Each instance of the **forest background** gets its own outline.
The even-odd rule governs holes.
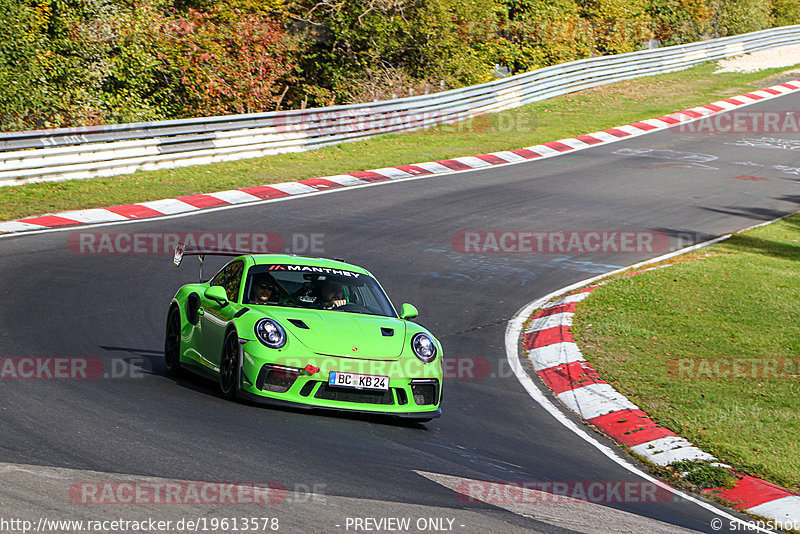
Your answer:
[[[800,0],[138,0],[0,0],[0,130],[9,131],[250,113],[372,101],[452,89],[571,60],[702,40],[800,23]]]

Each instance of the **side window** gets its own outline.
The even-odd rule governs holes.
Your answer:
[[[243,269],[244,266],[243,261],[237,261],[230,264],[226,269],[226,276],[223,284],[226,290],[227,294],[229,300],[235,302],[237,299],[242,279]]]
[[[211,286],[223,286],[226,272],[229,266],[227,265],[221,269],[213,278],[210,283]]]
[[[217,273],[211,281],[211,286],[221,286],[226,290],[227,296],[230,301],[236,301],[237,299],[244,269],[244,265],[243,261],[239,260],[230,263]]]

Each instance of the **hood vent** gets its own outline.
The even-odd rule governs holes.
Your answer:
[[[298,319],[288,319],[288,321],[296,327],[298,328],[305,329],[309,329],[308,325],[303,321]]]

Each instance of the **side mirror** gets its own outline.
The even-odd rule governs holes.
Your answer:
[[[407,320],[412,319],[418,316],[418,311],[414,305],[408,303],[404,303],[401,307],[401,311],[400,316],[403,319]]]
[[[228,303],[227,294],[224,288],[220,286],[212,286],[205,290],[204,295],[206,299],[212,300],[216,302],[220,307],[224,307]]]

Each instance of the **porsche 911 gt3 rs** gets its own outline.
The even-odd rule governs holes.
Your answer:
[[[185,255],[220,254],[234,256],[210,281],[183,285],[171,301],[167,315],[164,357],[167,373],[174,374],[183,368],[215,379],[224,398],[241,397],[263,402],[309,408],[319,408],[383,414],[424,421],[441,415],[442,379],[442,346],[427,329],[410,320],[417,316],[416,307],[404,303],[398,313],[375,278],[365,269],[337,260],[270,254],[226,253],[211,251],[185,251],[180,244],[174,258],[177,267]]]

